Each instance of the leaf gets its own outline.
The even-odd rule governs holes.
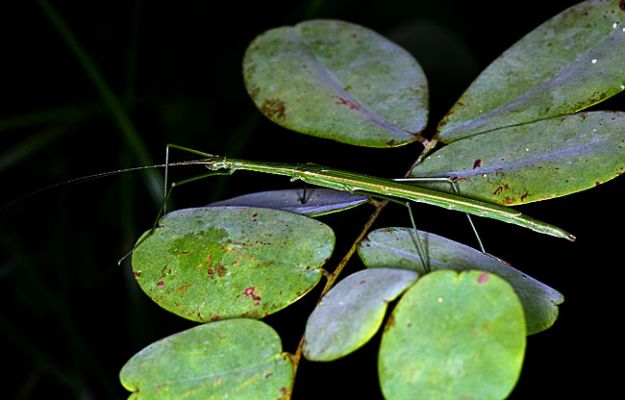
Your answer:
[[[411,171],[411,176],[426,177],[445,176],[454,178],[462,195],[484,201],[506,205],[515,205],[554,198],[592,188],[625,172],[625,113],[602,111],[582,113],[539,121],[524,125],[506,128],[472,137],[446,146],[428,157]],[[448,183],[423,184],[449,193],[452,189]]]
[[[500,56],[476,79],[439,124],[439,139],[447,143],[495,129],[577,112],[609,98],[625,89],[625,10],[618,0],[589,0],[567,9],[543,24],[527,35]]]
[[[334,246],[334,234],[327,225],[306,217],[282,211],[258,208],[220,207],[205,207],[179,210],[166,215],[152,234],[146,233],[133,253],[132,266],[136,280],[149,297],[166,310],[188,319],[202,322],[239,317],[260,318],[284,308],[304,295],[316,285],[321,276],[320,268],[331,254]]]
[[[132,357],[123,367],[120,373],[120,379],[124,387],[133,393],[129,399],[208,399],[286,399],[292,385],[293,377],[293,369],[289,355],[282,352],[280,337],[269,325],[259,321],[244,319],[235,319],[200,325],[178,333],[151,344]]]
[[[359,271],[345,278],[332,289],[327,294],[309,317],[305,331],[303,353],[307,359],[315,361],[331,361],[344,356],[358,349],[371,339],[381,325],[389,302],[393,300],[405,290],[418,278],[418,274],[412,271],[406,271],[384,268]]]
[[[336,20],[311,20],[292,26],[273,29],[257,37],[247,49],[243,63],[245,83],[249,94],[261,112],[275,123],[298,132],[351,144],[370,147],[395,147],[416,141],[427,122],[427,81],[419,65],[408,52],[371,30],[354,24]]]
[[[457,273],[453,271],[436,271],[423,277],[403,295],[391,316],[381,342],[378,364],[380,383],[385,398],[390,400],[407,399],[415,400],[424,399],[503,399],[511,392],[519,376],[525,351],[525,330],[522,307],[510,285],[496,276],[488,273],[476,271]]]
[[[233,198],[212,203],[208,206],[226,206],[255,207],[275,209],[315,217],[342,211],[352,208],[367,202],[368,198],[365,196],[354,194],[348,192],[322,188],[308,188],[306,192],[306,197],[304,200],[304,191],[299,189],[289,189],[258,192],[239,196]]]
[[[419,231],[419,236],[426,247],[429,260],[429,265],[432,271],[451,269],[457,271],[478,270],[485,271],[495,274],[504,279],[513,287],[523,305],[527,327],[528,334],[534,334],[550,328],[558,317],[558,305],[564,301],[562,294],[550,287],[514,268],[500,259],[481,252],[470,247],[435,234]],[[411,236],[415,230],[405,228],[386,228],[373,231],[360,245],[358,252],[364,264],[370,268],[385,268],[389,267],[413,270],[420,274],[424,274],[422,261],[416,250]]]

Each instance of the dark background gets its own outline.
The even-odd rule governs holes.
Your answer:
[[[477,2],[454,0],[386,0],[171,2],[127,1],[50,1],[85,50],[120,103],[151,162],[162,162],[165,144],[174,143],[228,156],[290,162],[308,161],[389,177],[401,175],[417,156],[417,146],[386,150],[362,149],[289,132],[264,119],[247,96],[239,70],[246,46],[256,35],[268,29],[314,17],[337,18],[365,25],[399,42],[418,57],[429,79],[431,94],[430,130],[478,73],[518,38],[576,1]],[[163,311],[142,294],[133,281],[126,261],[119,268],[116,261],[131,249],[138,235],[152,225],[158,206],[147,190],[145,174],[133,173],[60,188],[24,200],[0,214],[0,358],[3,368],[3,398],[69,398],[92,399],[123,398],[127,395],[116,378],[120,368],[134,353],[155,340],[194,325]],[[575,245],[497,222],[478,220],[478,227],[489,251],[562,292],[567,297],[554,328],[529,338],[525,366],[511,399],[561,398],[584,391],[602,399],[621,389],[615,364],[609,364],[621,342],[616,323],[622,315],[619,291],[623,277],[621,251],[623,217],[620,209],[625,185],[620,178],[590,191],[521,208],[524,212],[578,234]],[[3,50],[0,68],[0,204],[49,184],[88,174],[144,164],[129,146],[116,119],[66,41],[59,35],[37,2],[24,1],[15,6],[0,5],[0,41]],[[365,348],[333,364],[302,362],[296,382],[294,399],[355,397],[381,399],[376,374],[377,337]],[[229,177],[215,177],[179,189],[173,197],[176,207],[196,206],[246,192],[293,186],[286,179],[242,173]],[[474,246],[474,241],[464,216],[425,206],[415,206],[419,227]],[[281,334],[286,352],[294,350],[321,287],[317,288],[302,301],[266,319]],[[322,219],[338,233],[337,250],[327,269],[334,267],[372,211],[368,206]],[[405,209],[390,207],[375,226],[408,226]],[[623,110],[622,95],[596,108]],[[176,170],[179,180],[201,170]],[[355,259],[347,270],[354,271],[361,267]]]

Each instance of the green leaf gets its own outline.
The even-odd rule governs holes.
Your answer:
[[[389,302],[393,300],[405,290],[418,278],[418,274],[412,271],[379,268],[360,271],[348,276],[331,289],[309,317],[305,331],[303,353],[307,359],[315,361],[331,361],[344,356],[358,349],[371,339],[381,325]]]
[[[226,206],[255,207],[276,209],[314,217],[325,215],[350,209],[367,202],[368,198],[365,196],[337,190],[322,188],[308,188],[305,193],[300,189],[291,189],[266,191],[247,194],[209,204],[209,206]]]
[[[330,256],[334,245],[334,234],[327,225],[304,216],[277,210],[257,208],[223,207],[208,207],[179,210],[166,215],[152,234],[146,233],[133,253],[132,266],[136,280],[147,295],[162,307],[182,317],[201,322],[240,317],[260,318],[284,308],[304,295],[316,285],[321,276],[321,267]]]
[[[525,351],[525,326],[521,304],[509,284],[497,276],[485,272],[475,271],[459,273],[452,271],[437,271],[423,277],[403,295],[392,314],[383,335],[380,349],[378,367],[381,386],[385,398],[390,400],[411,399],[474,399],[487,400],[504,399],[512,390],[519,376]]]
[[[293,370],[289,355],[282,352],[280,337],[269,325],[259,321],[244,319],[236,319],[200,325],[160,340],[148,346],[135,355],[125,364],[120,373],[120,379],[124,387],[133,393],[128,399],[216,399],[286,399],[292,386]]]
[[[514,268],[502,260],[446,238],[430,233],[419,231],[419,236],[422,242],[426,244],[429,264],[432,271],[451,269],[457,271],[478,270],[485,271],[495,274],[504,279],[513,287],[523,305],[527,327],[528,334],[534,334],[547,329],[555,322],[558,316],[558,305],[564,301],[562,294],[550,287]],[[370,268],[398,268],[414,270],[423,275],[423,264],[413,243],[412,237],[414,230],[406,228],[385,228],[371,232],[368,236],[360,245],[358,252],[364,264]]]
[[[554,198],[592,188],[625,172],[625,113],[601,111],[582,113],[539,121],[524,125],[506,128],[472,137],[450,144],[430,155],[411,170],[411,176],[422,177],[452,177],[457,183],[460,193],[464,196],[504,205],[515,205]],[[448,182],[423,185],[450,192],[451,188]]]
[[[625,90],[625,11],[618,0],[588,0],[568,9],[543,24],[523,38],[491,64],[472,84],[439,124],[439,139],[444,142],[451,142],[498,128],[532,122],[541,119],[577,112]]]
[[[427,81],[418,63],[408,52],[371,30],[354,24],[335,20],[311,20],[292,26],[273,29],[257,37],[247,49],[243,63],[244,78],[249,94],[262,113],[277,124],[298,132],[351,144],[370,147],[392,147],[414,142],[427,123]]]

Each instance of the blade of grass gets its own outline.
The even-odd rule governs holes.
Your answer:
[[[37,111],[11,117],[0,119],[0,132],[30,127],[45,124],[75,122],[102,111],[102,106],[94,104],[74,104],[42,111]]]
[[[127,144],[139,162],[144,165],[151,165],[153,162],[145,145],[118,97],[113,92],[95,63],[80,44],[73,33],[57,11],[51,5],[47,0],[39,0],[39,4],[44,13],[75,55],[89,78],[96,88],[105,104],[111,113]],[[146,174],[146,184],[156,205],[162,201],[162,191],[161,178],[157,172],[148,170]]]
[[[32,134],[25,139],[6,150],[0,154],[0,172],[32,155],[71,130],[67,125],[62,127],[56,127],[48,129]]]

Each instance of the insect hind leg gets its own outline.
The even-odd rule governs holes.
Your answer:
[[[398,178],[392,180],[399,182],[421,182],[425,183],[438,182],[444,182],[449,183],[454,193],[460,195],[460,191],[456,180],[452,177],[409,177],[405,178]],[[487,253],[479,234],[472,218],[470,214],[465,213],[480,248],[483,253]]]

